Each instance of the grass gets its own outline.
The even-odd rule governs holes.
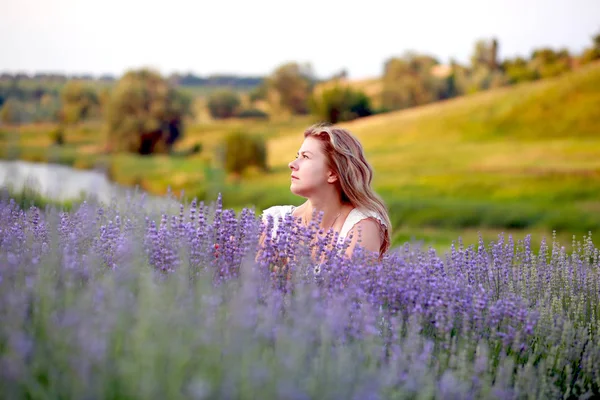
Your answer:
[[[498,231],[532,232],[549,237],[554,229],[563,242],[574,234],[596,232],[600,226],[600,119],[596,116],[600,97],[600,64],[596,64],[557,78],[477,94],[403,111],[378,115],[343,124],[359,137],[375,170],[374,186],[389,206],[395,234],[393,242],[398,245],[412,235],[434,245],[447,245],[462,232],[482,232],[486,238],[495,237]],[[186,198],[213,198],[218,191],[224,193],[224,206],[239,209],[250,206],[262,209],[274,204],[299,204],[304,200],[289,194],[289,170],[287,166],[301,144],[303,128],[315,121],[310,117],[278,121],[218,121],[190,126],[175,150],[183,150],[201,142],[202,153],[186,157],[119,155],[109,157],[102,154],[103,136],[99,125],[89,124],[72,130],[65,135],[67,145],[55,150],[55,156],[75,166],[109,165],[111,177],[120,184],[136,184],[156,194],[165,194],[169,185],[176,194],[183,190]],[[267,175],[250,170],[239,182],[217,170],[215,154],[224,136],[233,129],[242,129],[267,137],[270,171]],[[4,129],[0,137],[0,155],[17,154],[20,158],[44,161],[44,151],[50,147],[48,126],[24,126],[12,131]]]

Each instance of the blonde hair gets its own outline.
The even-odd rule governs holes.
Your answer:
[[[373,169],[366,159],[361,143],[348,130],[326,123],[320,123],[311,126],[305,130],[304,137],[313,137],[319,139],[323,144],[323,148],[329,162],[329,166],[338,176],[338,182],[342,197],[342,201],[351,203],[353,207],[374,212],[380,217],[384,225],[379,224],[382,241],[379,253],[381,257],[389,249],[391,242],[390,234],[391,224],[384,202],[371,187],[371,183],[373,176]]]

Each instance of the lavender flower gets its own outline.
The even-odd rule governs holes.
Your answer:
[[[292,397],[385,398],[427,396],[471,398],[508,397],[548,397],[597,395],[600,390],[600,298],[600,253],[588,236],[569,253],[554,237],[551,244],[543,241],[539,252],[533,252],[530,236],[515,243],[510,235],[486,244],[482,238],[467,247],[459,238],[446,255],[404,244],[375,261],[359,246],[351,259],[343,255],[348,242],[338,243],[335,233],[319,231],[316,221],[306,227],[290,216],[280,219],[273,233],[274,219],[260,220],[252,209],[225,210],[220,196],[209,205],[193,200],[189,205],[177,202],[153,207],[148,199],[113,200],[109,205],[84,202],[68,212],[54,208],[21,210],[14,201],[0,201],[0,320],[8,322],[0,325],[0,382],[8,398],[32,397],[32,386],[52,397],[109,397],[182,396],[254,398]]]

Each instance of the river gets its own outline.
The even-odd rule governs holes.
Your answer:
[[[46,198],[61,202],[69,200],[78,200],[82,198],[94,199],[107,204],[111,202],[113,198],[122,199],[128,196],[143,195],[149,200],[158,205],[174,205],[174,202],[170,201],[165,197],[149,195],[141,190],[122,186],[110,181],[101,171],[75,169],[71,167],[57,164],[37,163],[19,160],[15,161],[0,160],[0,188],[10,188],[18,193],[28,187]]]

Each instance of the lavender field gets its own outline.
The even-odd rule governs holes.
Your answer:
[[[267,398],[290,399],[530,399],[587,398],[600,395],[600,253],[590,237],[573,238],[569,253],[555,237],[541,243],[514,240],[500,232],[496,241],[464,247],[459,238],[446,255],[407,244],[393,249],[383,260],[375,262],[359,251],[351,261],[338,256],[341,249],[326,250],[323,241],[303,246],[315,233],[286,220],[273,239],[268,236],[261,251],[257,251],[260,237],[274,221],[261,221],[257,210],[245,209],[238,214],[222,207],[220,197],[210,204],[178,204],[160,209],[135,196],[103,206],[90,201],[78,204],[66,213],[55,207],[20,209],[8,195],[0,199],[0,386],[3,398],[27,399],[242,399]],[[311,253],[327,253],[326,262],[316,265],[311,260]]]

